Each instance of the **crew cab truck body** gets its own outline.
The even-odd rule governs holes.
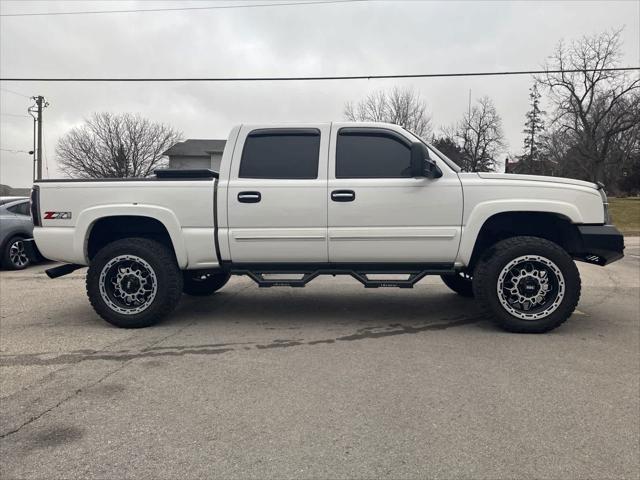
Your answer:
[[[141,327],[153,324],[173,309],[182,294],[209,295],[224,285],[231,274],[247,274],[261,286],[303,286],[319,274],[350,274],[367,287],[411,287],[427,274],[440,274],[447,285],[461,295],[475,296],[486,313],[506,329],[521,332],[543,332],[557,327],[571,315],[580,296],[580,278],[573,259],[604,265],[623,257],[623,237],[608,221],[606,194],[599,185],[563,178],[483,173],[463,173],[445,156],[413,134],[396,125],[377,123],[335,123],[276,125],[243,125],[233,128],[226,144],[219,172],[166,170],[149,179],[51,180],[36,182],[32,194],[35,244],[46,257],[68,264],[48,271],[52,278],[87,265],[87,292],[92,305],[105,320],[120,327]],[[406,274],[403,280],[384,279],[384,274]]]

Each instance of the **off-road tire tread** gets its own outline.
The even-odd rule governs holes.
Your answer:
[[[225,272],[212,274],[208,281],[195,282],[191,280],[193,272],[185,271],[183,279],[183,293],[190,296],[207,296],[211,295],[226,285],[230,278],[230,274]]]
[[[486,251],[476,265],[473,275],[473,288],[474,294],[483,315],[497,323],[505,330],[516,333],[545,333],[558,327],[568,319],[577,307],[581,293],[581,284],[579,272],[573,260],[565,250],[557,244],[543,238],[530,236],[516,236],[497,242]],[[557,310],[541,321],[529,321],[517,319],[509,314],[506,310],[502,310],[503,315],[497,315],[490,302],[489,295],[497,296],[495,283],[489,280],[491,268],[497,263],[501,263],[505,258],[510,260],[515,257],[512,250],[524,250],[517,255],[535,254],[541,250],[548,250],[547,254],[557,255],[566,265],[560,265],[554,261],[561,270],[565,279],[566,290],[565,297]],[[572,275],[577,282],[576,286],[570,287],[567,275]]]
[[[106,321],[120,328],[143,328],[156,324],[175,309],[181,297],[183,286],[183,277],[173,254],[167,247],[156,241],[145,238],[125,238],[106,245],[96,254],[89,267],[86,277],[86,289],[89,300],[95,311]],[[163,288],[158,284],[158,292],[155,300],[146,310],[136,315],[126,316],[113,311],[102,301],[98,284],[101,269],[108,260],[114,256],[122,253],[129,253],[138,255],[153,264],[158,283],[162,282],[167,285]]]
[[[445,285],[458,294],[463,297],[471,298],[474,297],[472,282],[463,278],[457,273],[453,274],[444,274],[440,276]]]

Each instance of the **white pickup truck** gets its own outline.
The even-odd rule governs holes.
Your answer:
[[[231,129],[218,173],[210,170],[159,170],[152,179],[44,180],[35,183],[31,199],[35,243],[45,257],[67,263],[47,271],[52,279],[88,265],[86,286],[89,299],[99,316],[119,327],[134,328],[152,325],[173,310],[182,294],[208,295],[223,287],[232,274],[249,275],[260,287],[283,286],[301,287],[320,274],[351,275],[367,287],[411,287],[426,275],[440,275],[448,287],[465,296],[475,296],[485,313],[507,330],[521,332],[545,332],[558,326],[572,314],[579,300],[581,285],[574,259],[603,265],[623,257],[623,236],[609,223],[606,196],[601,186],[582,181],[560,178],[489,173],[461,173],[458,167],[435,148],[397,125],[377,123],[331,123],[283,125],[242,125]]]

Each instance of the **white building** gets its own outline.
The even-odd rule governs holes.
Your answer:
[[[176,144],[162,154],[169,157],[169,163],[168,167],[174,169],[211,169],[218,172],[226,140],[195,139],[189,139]]]

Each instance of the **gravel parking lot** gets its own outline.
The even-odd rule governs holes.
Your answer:
[[[84,294],[84,270],[57,280],[46,279],[43,264],[21,272],[0,272],[1,478],[189,478],[202,477],[247,478],[516,478],[638,478],[640,465],[640,245],[637,237],[627,239],[627,257],[605,269],[580,263],[584,289],[578,311],[564,326],[547,335],[519,335],[502,332],[480,318],[473,301],[456,296],[436,278],[425,279],[412,290],[365,289],[351,278],[319,278],[304,289],[259,289],[247,278],[234,278],[223,291],[209,298],[184,298],[177,312],[156,328],[130,331],[113,328],[95,315]]]

